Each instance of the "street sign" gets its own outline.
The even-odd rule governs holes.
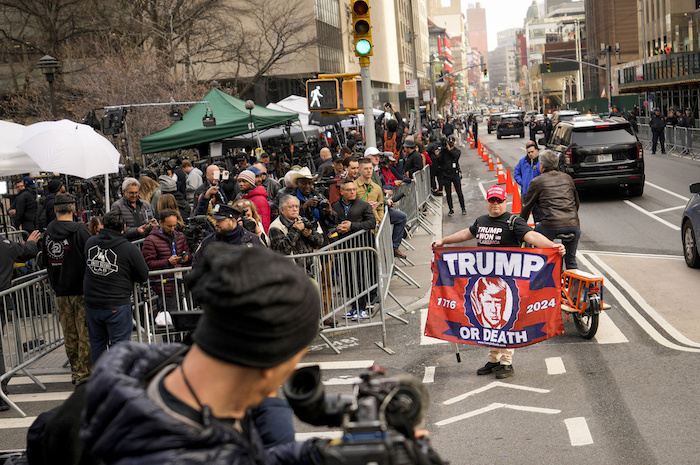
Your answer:
[[[428,90],[424,90],[423,93],[423,101],[426,102],[430,101],[430,91]]]
[[[419,97],[418,83],[418,79],[407,79],[406,82],[406,98],[410,99]]]
[[[339,87],[337,79],[317,79],[306,81],[306,85],[307,105],[310,112],[335,111],[339,109]]]

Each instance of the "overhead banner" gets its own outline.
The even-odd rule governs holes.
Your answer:
[[[561,258],[556,248],[540,248],[474,247],[470,248],[439,248],[435,250],[433,266],[433,279],[425,335],[451,342],[502,348],[512,348],[530,345],[564,333],[561,311]]]

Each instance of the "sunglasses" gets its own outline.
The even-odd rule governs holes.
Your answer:
[[[488,199],[488,202],[494,204],[500,204],[506,202],[506,199],[501,199],[494,197]]]

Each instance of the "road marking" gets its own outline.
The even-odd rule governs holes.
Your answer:
[[[429,366],[425,367],[425,372],[424,376],[423,381],[424,384],[433,383],[434,381],[436,367],[434,366]]]
[[[557,414],[561,412],[560,410],[551,409],[536,407],[497,403],[493,403],[485,407],[460,415],[452,417],[436,422],[436,426],[442,426],[479,415],[485,413],[496,410],[501,408],[505,408],[514,410],[548,414]]]
[[[669,341],[660,334],[633,306],[609,279],[605,284],[605,289],[611,293],[622,307],[639,326],[646,331],[648,335],[661,345],[665,347],[680,351],[700,353],[700,349],[680,346]],[[601,275],[601,273],[584,257],[580,255],[581,262],[594,274]],[[598,258],[592,255],[591,259],[596,261],[603,268],[608,267]],[[627,284],[627,290],[632,288]]]
[[[666,212],[677,210],[685,208],[684,204],[683,206],[672,207],[658,210],[651,212],[653,214],[665,213]]]
[[[591,435],[585,417],[575,417],[573,418],[569,418],[564,420],[566,426],[569,434],[570,440],[572,446],[580,446],[593,444],[593,440]]]
[[[494,381],[487,385],[460,395],[449,399],[443,402],[444,405],[449,405],[458,402],[467,398],[473,395],[484,392],[497,387],[501,387],[527,391],[541,393],[547,393],[551,390],[530,387],[496,381]]]
[[[547,365],[547,370],[549,375],[554,375],[566,373],[566,370],[563,361],[561,357],[552,357],[545,359],[546,367]]]
[[[677,231],[680,231],[680,227],[669,222],[648,211],[628,200],[623,200],[624,203],[631,206],[646,215],[671,228]]]
[[[309,439],[317,438],[332,439],[338,439],[343,437],[343,431],[317,431],[319,432],[300,433],[296,433],[295,436],[296,441],[305,441]]]
[[[625,335],[622,332],[614,323],[605,311],[601,311],[599,315],[599,326],[594,339],[597,343],[602,344],[625,343],[629,342]]]
[[[421,331],[420,338],[420,345],[446,344],[449,341],[442,340],[424,335],[427,322],[428,309],[420,309],[421,315],[421,323],[420,327]]]
[[[13,418],[3,419],[0,423],[0,429],[26,428],[28,428],[33,424],[37,417],[33,415],[33,417]]]
[[[63,392],[50,392],[42,393],[22,394],[18,394],[9,396],[12,401],[16,403],[36,402],[59,401],[65,400],[69,398],[73,393],[72,391],[67,391]]]
[[[331,386],[338,385],[351,385],[359,383],[363,380],[358,377],[353,377],[347,376],[349,377],[344,377],[332,378],[326,381],[322,381],[323,385]]]
[[[689,200],[689,198],[671,191],[660,186],[654,184],[647,181],[645,181],[645,184],[668,194],[676,197],[686,202],[686,204]]]
[[[321,370],[348,369],[366,369],[374,365],[374,360],[358,360],[356,361],[349,361],[327,362],[309,362],[301,363],[297,364],[297,369],[300,368],[317,365],[319,366]]]
[[[587,250],[583,250],[579,249],[576,254],[602,255],[606,255],[627,257],[650,258],[655,258],[677,260],[684,260],[683,255],[673,255],[653,254],[639,253],[619,252],[607,251]]]
[[[59,375],[39,375],[35,377],[43,383],[71,383],[71,374]],[[8,385],[31,385],[35,382],[30,378],[26,376],[16,376],[11,378]]]
[[[682,334],[666,320],[650,305],[646,301],[635,289],[610,267],[598,257],[592,256],[592,258],[596,263],[628,292],[633,300],[662,328],[677,341],[688,346],[700,348],[700,343],[691,340]]]

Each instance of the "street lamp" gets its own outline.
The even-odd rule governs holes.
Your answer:
[[[255,107],[254,101],[250,99],[248,99],[245,103],[245,107],[249,112],[250,118],[249,129],[251,132],[251,146],[254,145],[253,139],[253,135],[254,125],[252,115],[252,111]]]
[[[52,116],[57,120],[57,115],[55,99],[54,85],[55,75],[61,68],[61,63],[56,58],[46,55],[40,59],[37,66],[45,75],[49,86]]]

